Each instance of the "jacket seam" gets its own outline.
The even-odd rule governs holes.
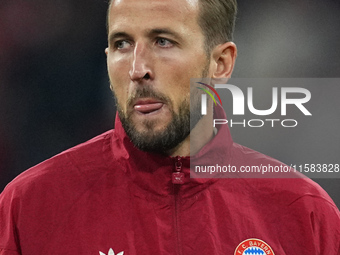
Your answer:
[[[19,253],[19,251],[18,250],[3,248],[5,247],[0,247],[0,250],[5,251],[11,251]]]
[[[332,208],[337,209],[336,205],[327,199],[323,197],[318,195],[309,194],[305,194],[301,196],[295,199],[295,200],[288,204],[288,206],[290,206],[295,203],[299,201],[301,199],[305,197],[311,197],[320,199],[332,206]]]

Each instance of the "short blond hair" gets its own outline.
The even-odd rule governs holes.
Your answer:
[[[199,0],[199,10],[198,23],[202,30],[203,34],[205,38],[205,49],[209,54],[213,48],[217,45],[233,40],[233,34],[235,25],[237,10],[237,4],[236,0]],[[109,12],[111,5],[114,0],[110,0],[108,9],[107,14],[107,32],[108,30],[108,26]]]

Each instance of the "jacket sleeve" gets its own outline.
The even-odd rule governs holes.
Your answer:
[[[0,195],[0,255],[20,255],[19,239],[18,239],[16,223],[17,217],[17,213],[15,212],[17,209],[16,201],[17,201],[14,197],[14,192],[5,189]]]
[[[322,255],[331,254],[335,254],[340,255],[340,214],[338,209],[335,205],[325,201],[323,204],[322,202],[318,205],[318,210],[316,210],[310,214],[310,218],[315,239],[315,243],[319,246],[320,254]]]
[[[299,225],[303,227],[303,231],[298,231],[304,235],[299,237],[299,234],[293,231],[290,233],[295,240],[300,240],[302,246],[307,244],[306,250],[310,250],[313,254],[326,255],[332,254],[336,255],[340,255],[340,214],[338,209],[331,199],[326,199],[322,197],[310,195],[306,195],[291,204],[291,209],[300,216],[299,224],[291,222],[284,223],[294,229]]]

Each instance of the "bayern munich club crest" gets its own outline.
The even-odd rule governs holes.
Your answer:
[[[275,255],[271,247],[265,242],[259,239],[253,238],[245,240],[238,245],[235,251],[234,255]]]

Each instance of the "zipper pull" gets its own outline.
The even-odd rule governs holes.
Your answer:
[[[175,172],[172,173],[172,183],[175,184],[184,184],[185,176],[183,172],[181,172],[182,170],[182,166],[181,157],[179,156],[176,157],[175,168]]]

